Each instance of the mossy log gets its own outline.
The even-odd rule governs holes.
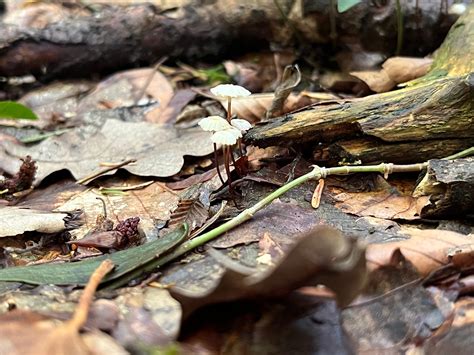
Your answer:
[[[474,145],[474,9],[472,8],[461,17],[453,27],[437,53],[433,67],[423,80],[419,80],[416,84],[399,90],[358,99],[324,102],[256,126],[248,132],[245,138],[247,143],[260,146],[275,145],[289,145],[306,142],[326,143],[330,153],[337,153],[337,142],[341,142],[338,146],[343,148],[338,151],[341,156],[332,156],[331,159],[341,159],[349,155],[364,162],[390,161],[400,163],[408,163],[452,154],[457,147],[464,148]],[[427,157],[419,156],[425,141],[427,145]],[[368,143],[362,144],[363,139]]]

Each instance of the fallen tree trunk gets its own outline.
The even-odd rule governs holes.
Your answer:
[[[330,2],[302,2],[291,0],[253,0],[241,1],[231,0],[206,2],[191,0],[180,0],[163,9],[148,5],[99,7],[87,16],[77,16],[38,28],[0,24],[0,76],[16,76],[30,74],[46,79],[61,76],[83,76],[91,73],[112,70],[135,65],[152,63],[165,56],[184,59],[208,59],[217,60],[223,56],[242,53],[249,50],[267,48],[271,42],[281,47],[293,44],[295,39],[303,45],[337,43],[342,46],[380,52],[384,55],[394,54],[397,40],[397,16],[394,3],[374,5],[369,2],[362,2],[345,13],[339,15]],[[454,18],[447,15],[440,1],[403,2],[403,14],[405,25],[403,49],[405,54],[426,54],[435,49],[443,39]],[[332,46],[328,46],[325,54],[329,55]]]
[[[474,11],[472,7],[453,27],[449,35],[437,53],[433,67],[427,75],[415,85],[399,90],[358,99],[317,104],[312,108],[290,114],[257,126],[250,130],[245,137],[247,143],[261,146],[291,144],[305,142],[327,143],[322,149],[327,151],[316,153],[324,160],[337,160],[346,158],[352,161],[361,159],[364,163],[386,161],[406,163],[449,155],[462,148],[474,145],[474,116],[473,105],[474,83]],[[424,157],[419,155],[424,150],[428,154]],[[327,152],[337,154],[329,157]]]

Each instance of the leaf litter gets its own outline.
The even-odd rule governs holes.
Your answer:
[[[465,223],[457,226],[463,234],[440,230],[444,221],[425,220],[421,214],[428,198],[434,204],[444,200],[428,191],[417,197],[387,184],[381,189],[353,190],[347,180],[342,182],[343,188],[331,186],[329,178],[319,185],[313,204],[318,210],[309,209],[314,183],[292,191],[247,222],[213,242],[214,246],[226,249],[225,256],[216,251],[188,253],[176,263],[149,276],[138,286],[124,290],[117,298],[127,299],[127,313],[120,316],[116,326],[110,325],[107,331],[129,349],[139,349],[137,342],[162,346],[179,336],[181,310],[186,317],[202,306],[227,301],[234,302],[205,309],[201,322],[220,309],[223,318],[250,299],[257,301],[250,313],[232,315],[229,322],[232,326],[226,337],[217,335],[222,344],[213,351],[244,349],[247,354],[263,349],[299,349],[302,354],[330,348],[333,353],[350,352],[352,347],[360,351],[404,351],[409,347],[420,350],[420,340],[426,341],[426,351],[439,344],[445,349],[456,349],[471,322],[458,320],[462,310],[456,314],[458,322],[450,333],[448,309],[455,294],[472,292],[468,269],[472,266],[471,230]],[[89,92],[88,84],[72,90],[71,86],[61,86],[72,96],[39,97],[36,109],[42,117],[37,127],[51,129],[68,123],[76,127],[35,145],[22,146],[12,139],[2,139],[0,151],[2,170],[13,175],[18,171],[19,159],[31,153],[39,168],[36,184],[51,182],[46,177],[66,169],[77,179],[100,173],[103,165],[110,166],[128,160],[137,161],[122,168],[133,174],[157,180],[150,185],[127,191],[121,189],[133,185],[124,172],[116,174],[117,181],[98,175],[89,181],[92,189],[66,194],[58,193],[50,203],[18,195],[11,201],[28,207],[28,200],[42,208],[28,210],[8,205],[10,219],[29,211],[35,236],[48,232],[33,225],[36,216],[62,216],[64,211],[84,210],[86,223],[68,234],[82,236],[90,232],[127,234],[96,219],[102,211],[95,197],[102,194],[112,223],[126,223],[127,218],[140,218],[139,230],[151,241],[170,218],[172,209],[180,205],[168,226],[184,221],[199,231],[192,237],[199,238],[200,225],[220,224],[236,215],[236,207],[223,202],[214,219],[206,219],[218,200],[227,196],[211,167],[209,137],[192,129],[196,119],[215,114],[196,98],[207,89],[195,89],[176,95],[169,79],[157,71],[154,67],[119,73],[102,82]],[[188,237],[188,232],[179,228],[173,233],[144,245],[97,258],[78,262],[0,270],[0,277],[12,271],[12,280],[21,279],[20,271],[35,270],[28,282],[72,284],[83,284],[97,262],[109,256],[118,263],[105,286],[135,281],[141,271],[156,271],[157,259],[174,260],[174,248]],[[298,153],[285,147],[253,152],[253,170],[265,171],[266,176],[244,176],[238,182],[243,194],[238,203],[250,204],[299,175],[292,162],[284,173],[276,168],[281,161],[290,162]],[[308,284],[297,278],[305,276],[307,259],[292,255],[299,249],[323,259],[348,246],[368,260],[352,269],[336,258],[319,264]],[[259,78],[259,68],[251,63],[226,62],[226,68],[237,82],[273,89],[275,74]],[[235,114],[254,122],[259,121],[275,100],[271,94],[234,101]],[[396,58],[386,62],[384,68],[392,84],[412,79],[414,65],[426,66],[428,62]],[[319,100],[325,95],[309,92],[297,94],[293,92],[285,101],[282,113]],[[332,247],[315,242],[308,246],[303,242],[313,228],[328,228]],[[177,81],[204,78],[204,72],[182,63]],[[316,283],[331,286],[344,305],[359,294],[356,303],[341,312],[328,290],[314,287]],[[278,80],[280,55],[271,53],[270,58]],[[113,348],[114,340],[98,332],[96,339]],[[189,156],[203,156],[210,164],[190,163]],[[354,237],[369,242],[369,246],[353,246]],[[173,303],[166,288],[170,288],[182,304]],[[448,337],[432,336],[436,329],[447,331]],[[357,179],[370,185],[370,177],[358,175]],[[355,276],[369,279],[368,286],[362,290],[362,281]],[[341,322],[352,339],[351,345],[345,337]],[[429,290],[426,283],[434,273],[436,277]],[[344,235],[321,224],[332,225],[343,231]],[[468,309],[469,303],[456,302],[458,307]],[[154,125],[143,121],[164,122],[169,125]],[[184,117],[180,128],[171,125]],[[198,335],[194,346],[207,337]],[[244,174],[246,169],[236,169],[235,174]],[[356,90],[358,84],[350,81],[351,89]],[[95,242],[105,236],[94,234]],[[31,291],[48,293],[46,288]],[[317,83],[325,85],[323,76]],[[199,200],[203,193],[207,202]],[[115,168],[105,174],[115,174]],[[84,158],[85,165],[77,164]]]
[[[176,130],[172,127],[165,127],[145,122],[129,123],[111,119],[106,121],[100,129],[89,130],[85,127],[77,128],[58,137],[52,137],[32,147],[19,146],[10,142],[2,142],[3,156],[7,160],[11,160],[14,156],[21,157],[29,154],[37,162],[38,168],[35,184],[39,183],[47,176],[59,170],[67,169],[77,180],[98,171],[101,163],[106,162],[118,163],[123,160],[135,159],[137,163],[122,168],[133,174],[140,176],[168,177],[178,173],[184,164],[184,155],[203,156],[212,153],[213,148],[209,138],[210,134],[199,129]]]

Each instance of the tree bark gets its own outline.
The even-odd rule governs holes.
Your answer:
[[[420,214],[422,218],[459,218],[460,216],[467,215],[473,218],[474,204],[474,158],[465,158],[456,160],[430,160],[424,177],[420,182],[415,190],[415,195],[430,195],[430,203],[421,210]]]

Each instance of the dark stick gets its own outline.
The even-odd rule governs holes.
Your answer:
[[[230,173],[230,161],[229,156],[230,148],[226,146],[223,146],[224,156],[224,162],[227,175],[228,179],[227,181],[229,188],[229,192],[231,195],[233,194],[232,181]]]
[[[219,178],[223,185],[225,185],[225,182],[221,174],[219,166],[218,156],[217,151],[217,146],[215,142],[213,145],[214,149],[214,153],[216,168]]]

